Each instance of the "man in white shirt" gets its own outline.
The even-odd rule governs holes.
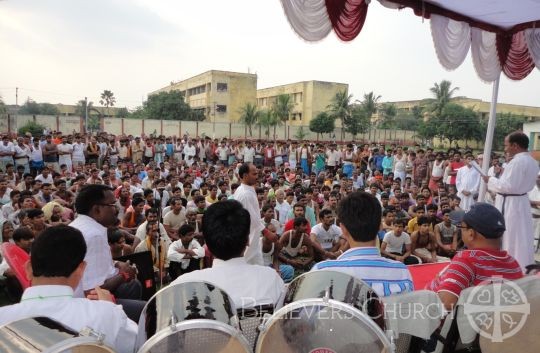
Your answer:
[[[474,158],[470,154],[465,157],[465,166],[458,169],[456,179],[457,196],[461,197],[460,208],[467,212],[468,212],[471,207],[474,203],[474,196],[478,191],[481,179],[478,171],[472,167],[471,163]]]
[[[228,166],[228,162],[229,148],[226,146],[225,141],[222,141],[220,146],[217,147],[216,152],[217,155],[220,161],[224,166]]]
[[[6,167],[9,163],[13,165],[14,161],[13,162],[13,157],[15,154],[15,148],[13,143],[12,143],[7,135],[4,135],[2,139],[2,143],[0,143],[0,169],[4,172],[6,172]]]
[[[310,237],[315,250],[318,254],[319,259],[335,259],[345,251],[348,246],[343,238],[342,240],[342,231],[335,223],[334,213],[329,209],[324,209],[319,212],[319,218],[321,222],[312,228]]]
[[[14,158],[16,167],[20,166],[24,166],[24,173],[30,173],[29,159],[31,154],[31,148],[24,143],[24,139],[20,136],[17,140],[17,145],[14,146],[15,152]]]
[[[213,267],[188,273],[177,278],[171,285],[179,283],[195,281],[206,281],[222,289],[231,297],[237,309],[254,307],[260,305],[277,305],[284,288],[284,284],[279,274],[272,268],[258,265],[249,265],[243,255],[249,242],[251,225],[251,215],[237,200],[228,200],[212,204],[203,215],[202,232],[207,246],[214,256]],[[258,215],[255,221],[262,224]]]
[[[255,148],[253,148],[251,141],[247,141],[246,144],[246,145],[243,150],[244,162],[247,163],[252,163],[254,162],[255,152]]]
[[[158,208],[148,208],[145,212],[146,221],[139,225],[136,232],[135,236],[142,241],[146,238],[146,227],[149,222],[158,222]],[[162,223],[159,223],[159,231],[160,235],[166,242],[168,244],[172,243],[172,241],[168,235],[164,226]]]
[[[136,270],[129,264],[117,261],[113,263],[107,236],[107,227],[113,227],[117,222],[118,212],[116,199],[113,192],[109,187],[98,184],[89,184],[80,189],[75,201],[75,206],[78,216],[70,225],[82,232],[87,245],[87,252],[85,257],[86,267],[80,283],[75,292],[75,296],[82,296],[98,286],[111,291],[122,305],[129,317],[137,321],[144,304],[136,299],[141,299],[142,291],[141,283],[136,278]]]
[[[276,196],[276,204],[275,209],[278,213],[278,219],[281,225],[281,227],[283,227],[287,221],[288,215],[291,211],[292,209],[291,205],[286,201],[285,200],[285,193],[282,189],[278,189],[275,194]]]
[[[341,153],[340,152],[336,150],[336,146],[337,145],[333,144],[330,146],[330,150],[326,151],[327,161],[327,167],[333,174],[336,170],[336,167],[339,166]]]
[[[182,204],[182,201],[178,198],[176,198],[171,201],[171,209],[163,218],[163,224],[170,238],[177,240],[178,238],[178,230],[186,221],[186,214],[185,209]]]
[[[67,143],[67,137],[63,136],[62,139],[62,143],[58,145],[59,164],[61,165],[65,164],[68,172],[72,172],[72,159],[73,147],[72,145]]]
[[[248,247],[244,255],[248,263],[252,264],[263,265],[262,251],[260,245],[260,235],[264,228],[264,226],[260,220],[260,210],[256,192],[254,186],[256,185],[258,177],[258,171],[254,164],[250,163],[245,163],[240,166],[238,174],[242,182],[233,195],[234,200],[239,201],[245,209],[249,212],[251,219],[250,237]]]
[[[184,159],[187,165],[187,166],[191,166],[193,164],[195,155],[196,155],[196,146],[193,145],[191,140],[188,140],[187,144],[185,145],[183,149]]]
[[[54,180],[50,171],[49,167],[45,166],[46,167],[43,167],[41,174],[37,175],[35,179],[35,180],[40,181],[43,183],[47,183],[52,185],[54,182]]]
[[[199,260],[205,256],[205,250],[195,238],[194,240],[195,228],[188,224],[183,224],[178,231],[179,239],[171,244],[168,249],[167,258],[169,261],[169,273],[172,280],[175,280],[178,276],[200,269],[200,265]]]
[[[20,303],[0,308],[0,326],[19,320],[35,317],[48,317],[76,331],[80,331],[86,327],[105,335],[104,343],[120,353],[133,353],[138,328],[136,323],[128,319],[121,306],[113,303],[111,294],[97,287],[90,291],[89,298],[98,300],[91,300],[84,298],[74,298],[74,290],[78,285],[85,271],[86,264],[84,260],[87,248],[82,234],[74,228],[62,225],[48,228],[33,242],[31,261],[25,266],[33,285],[25,290]]]
[[[533,218],[533,228],[535,237],[535,241],[540,241],[537,240],[540,233],[540,172],[536,180],[536,184],[534,188],[528,193],[528,196],[530,201],[532,218]],[[538,249],[538,243],[534,246]],[[6,204],[2,209],[7,206]]]

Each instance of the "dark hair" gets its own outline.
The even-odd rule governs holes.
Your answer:
[[[18,242],[22,240],[26,240],[34,238],[34,234],[30,228],[23,226],[14,230],[13,235],[12,233],[12,238],[14,242]]]
[[[154,191],[151,189],[145,189],[143,192],[143,193],[145,199],[148,195],[153,194]]]
[[[207,209],[203,216],[202,225],[202,232],[206,243],[211,253],[217,258],[223,260],[228,260],[242,255],[249,241],[249,237],[251,217],[248,211],[243,208],[242,204],[234,200],[229,200],[213,204]]]
[[[296,227],[304,225],[308,225],[308,222],[306,218],[304,217],[295,217],[293,223],[293,227],[297,228]]]
[[[319,219],[322,220],[326,215],[331,214],[332,214],[332,211],[329,209],[322,209],[319,213]]]
[[[68,277],[74,272],[84,259],[87,249],[85,241],[82,234],[78,229],[65,225],[60,225],[46,228],[33,243],[30,260],[34,277]],[[62,251],[57,250],[62,249]]]
[[[426,216],[422,216],[418,218],[417,222],[418,226],[420,226],[424,224],[430,224],[430,221],[428,217]]]
[[[517,144],[520,148],[524,149],[528,149],[529,145],[529,139],[525,133],[518,131],[515,132],[513,132],[508,135],[508,142],[512,144],[513,143]]]
[[[100,184],[89,184],[82,187],[77,196],[75,202],[75,209],[78,214],[87,215],[89,214],[92,208],[100,203],[105,199],[107,190],[112,192],[112,189],[110,187]]]
[[[195,228],[192,226],[188,224],[183,224],[178,230],[178,232],[179,236],[183,236],[187,235],[187,234],[195,231]]]
[[[426,207],[426,208],[428,211],[431,210],[437,211],[438,209],[437,205],[433,204],[428,204]]]
[[[384,209],[382,213],[382,216],[385,217],[389,214],[387,213],[395,213],[396,211],[394,207],[388,207]]]
[[[420,211],[424,211],[425,213],[425,208],[422,206],[416,206],[414,209],[415,212],[418,212],[420,209]]]
[[[125,238],[124,234],[117,228],[108,228],[107,233],[107,235],[108,243],[111,244],[117,243],[120,239],[124,237]]]
[[[262,207],[261,212],[262,214],[263,212],[263,214],[270,209],[272,209],[273,211],[274,207],[270,204],[266,204]]]
[[[132,201],[131,205],[133,206],[131,207],[136,207],[138,205],[142,203],[145,203],[145,200],[144,199],[139,197],[135,197]]]
[[[196,204],[200,202],[205,201],[205,197],[201,195],[199,195],[193,198],[193,202]]]
[[[404,226],[402,227],[406,227],[407,223],[407,220],[404,218],[399,218],[394,221],[394,226],[399,225]]]
[[[31,219],[38,217],[44,214],[44,213],[41,209],[33,208],[35,209],[30,209],[26,210],[27,214],[27,217]]]
[[[250,163],[244,163],[239,167],[238,172],[238,174],[240,178],[241,180],[245,174],[249,173]]]
[[[379,201],[371,194],[361,191],[357,191],[352,193],[340,201],[337,208],[338,219],[348,231],[354,240],[362,242],[373,241],[377,236],[381,222],[381,215],[382,211]]]

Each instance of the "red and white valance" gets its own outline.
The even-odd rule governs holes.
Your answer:
[[[511,80],[522,80],[536,67],[540,70],[540,27],[540,9],[539,5],[522,0],[506,1],[481,0],[465,3],[452,0],[433,0],[429,1],[411,0],[378,0],[383,6],[393,9],[412,8],[416,15],[429,19],[436,54],[442,66],[449,70],[454,70],[462,64],[470,50],[476,72],[482,80],[490,82],[496,79],[501,71]],[[351,41],[361,32],[367,15],[369,0],[281,0],[287,19],[297,34],[306,41],[319,41],[328,35],[332,29],[342,41]],[[487,4],[498,8],[496,15],[484,14],[480,9]]]

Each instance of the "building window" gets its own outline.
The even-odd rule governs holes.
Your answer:
[[[301,121],[302,119],[302,113],[298,113],[298,120]]]
[[[225,105],[217,105],[216,108],[216,112],[221,113],[226,113],[227,111],[227,106]]]
[[[301,103],[302,101],[302,92],[298,92],[300,93],[295,93],[294,96],[294,102],[297,103]]]
[[[226,83],[217,83],[217,92],[227,92],[228,88],[228,84]]]
[[[206,91],[206,87],[205,85],[201,85],[193,88],[188,89],[188,93],[191,97],[191,95],[195,95],[203,93],[207,92]]]

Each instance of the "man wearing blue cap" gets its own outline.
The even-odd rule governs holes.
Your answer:
[[[464,214],[460,224],[462,239],[467,249],[459,252],[455,255],[451,262],[428,287],[438,293],[439,297],[447,310],[451,310],[457,301],[462,290],[472,286],[476,286],[493,277],[501,277],[508,280],[515,280],[522,277],[523,273],[519,264],[514,258],[501,248],[503,234],[506,230],[504,217],[498,209],[488,203],[477,203],[471,207],[470,211]]]

